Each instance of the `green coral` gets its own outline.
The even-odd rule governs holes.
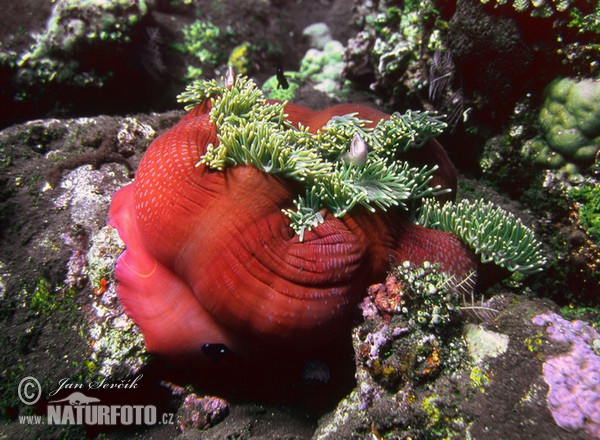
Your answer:
[[[495,9],[499,14],[518,14],[519,20],[525,23],[528,15],[536,20],[523,25],[534,29],[540,24],[539,29],[545,29],[544,21],[551,26],[556,37],[555,42],[557,46],[556,54],[561,58],[562,64],[570,67],[572,72],[585,76],[598,74],[599,65],[597,60],[600,54],[600,4],[595,0],[479,0],[487,7]]]
[[[223,49],[224,41],[227,35],[212,23],[205,21],[198,20],[186,26],[182,30],[184,41],[182,51],[192,55],[200,65],[192,65],[188,66],[187,79],[196,79],[201,77],[204,73],[204,68],[213,68],[226,61],[226,55]]]
[[[441,205],[436,199],[425,199],[417,217],[417,223],[427,228],[438,229],[455,234],[464,242],[473,248],[484,263],[492,262],[511,271],[518,271],[526,274],[540,271],[546,262],[541,244],[535,237],[533,231],[526,227],[513,214],[480,199],[473,202],[464,199],[458,203],[448,203]]]
[[[545,92],[546,99],[540,111],[539,120],[545,139],[552,150],[562,155],[569,161],[589,163],[593,160],[600,147],[600,80],[585,79],[580,81],[572,78],[562,78],[554,81],[548,86]]]
[[[340,88],[341,79],[344,66],[343,54],[345,49],[341,42],[334,40],[326,42],[322,49],[312,48],[307,51],[300,63],[300,70],[299,74],[303,81],[310,80],[315,83],[313,88],[327,94],[332,95]]]
[[[304,29],[303,35],[308,36],[312,47],[306,52],[300,63],[300,68],[298,72],[290,71],[285,72],[285,76],[288,80],[289,88],[285,89],[281,88],[277,76],[270,77],[264,84],[262,89],[269,98],[285,101],[293,100],[295,93],[302,83],[309,82],[314,89],[331,96],[339,95],[345,91],[343,87],[342,74],[345,64],[343,58],[345,49],[342,43],[332,39],[327,25],[323,23],[316,23]]]
[[[576,174],[580,171],[575,165],[567,163],[563,155],[551,149],[547,142],[541,137],[536,137],[525,142],[521,150],[522,153],[525,157],[533,159],[534,162],[546,168],[555,169],[567,172],[569,175]]]
[[[522,154],[533,159],[537,163],[548,168],[557,169],[573,178],[580,176],[582,167],[586,167],[593,164],[594,160],[598,161],[598,152],[600,148],[600,80],[587,79],[579,80],[572,78],[557,78],[545,89],[545,100],[540,110],[539,121],[542,135],[526,142],[522,149]]]
[[[579,207],[579,218],[581,224],[596,243],[600,243],[600,186],[596,185],[585,185],[573,189],[571,192],[572,199],[577,202]]]
[[[220,36],[220,29],[216,26],[209,22],[200,21],[196,21],[181,29],[184,37],[185,48],[187,52],[193,55],[201,62],[206,63],[215,62],[216,60],[212,45],[218,41]]]
[[[334,216],[341,217],[358,204],[372,210],[398,206],[408,211],[408,201],[434,195],[440,192],[440,187],[431,188],[428,183],[436,167],[413,168],[399,157],[409,149],[420,147],[429,137],[440,133],[446,125],[428,112],[407,112],[403,115],[395,114],[387,121],[381,122],[373,129],[365,128],[367,122],[352,115],[334,117],[316,134],[309,133],[305,127],[296,128],[285,119],[284,104],[268,104],[261,90],[248,78],[239,76],[230,88],[213,81],[196,81],[178,98],[190,108],[207,99],[212,101],[211,119],[217,126],[219,145],[209,145],[201,163],[218,170],[237,164],[250,164],[262,171],[279,175],[303,184],[307,190],[306,197],[299,197],[295,203],[298,210],[283,210],[292,219],[291,225],[302,240],[305,230],[318,226],[320,219],[318,213],[321,208],[327,208]],[[356,133],[370,149],[364,164],[359,164],[351,160],[341,160]]]
[[[127,31],[147,14],[148,8],[144,0],[115,0],[103,2],[84,0],[59,0],[54,8],[45,33],[36,37],[37,43],[31,57],[36,58],[45,56],[49,51],[53,52],[57,51],[69,53],[79,44],[86,41],[90,42],[96,39],[121,43],[127,43],[131,40]]]
[[[284,89],[280,84],[278,79],[275,75],[266,80],[262,87],[262,89],[266,96],[270,99],[282,101],[290,101],[294,99],[297,91],[298,90],[303,79],[298,72],[290,71],[285,71],[284,74],[288,84],[288,88]]]
[[[366,69],[375,76],[369,88],[382,98],[384,103],[393,108],[403,108],[420,99],[422,90],[428,82],[424,73],[424,62],[432,56],[434,51],[443,46],[441,37],[443,30],[448,28],[448,23],[444,21],[438,7],[439,2],[432,0],[398,2],[393,0],[384,0],[376,2],[361,2],[356,7],[362,20],[358,23],[361,29],[346,45],[345,58],[345,71],[348,78],[360,79],[365,76]]]
[[[423,1],[406,1],[402,9],[396,6],[392,6],[377,13],[373,19],[376,39],[373,48],[373,52],[378,58],[377,72],[383,79],[391,75],[395,77],[405,71],[408,65],[416,60],[415,54],[422,53],[422,45],[432,50],[440,46],[439,32],[428,29],[426,23],[436,22],[439,14],[434,1],[430,0]],[[394,3],[388,1],[383,4]]]
[[[482,4],[494,4],[495,7],[499,7],[507,5],[511,5],[514,10],[520,13],[529,12],[532,17],[549,17],[558,12],[567,12],[574,2],[570,0],[494,0],[480,0]]]
[[[570,20],[567,27],[577,29],[581,32],[586,31],[600,35],[600,3],[596,3],[594,9],[588,14],[582,12],[580,8],[573,7],[569,11],[569,16]],[[597,50],[600,46],[597,42],[591,46]],[[588,0],[588,3],[593,4],[593,0]]]
[[[465,293],[469,294],[474,282],[474,275],[469,275],[462,280],[458,280],[455,276],[439,271],[439,265],[425,261],[421,266],[416,266],[407,261],[405,261],[393,271],[399,282],[405,289],[401,306],[402,313],[409,315],[409,323],[418,325],[425,328],[440,330],[453,319],[458,311],[460,302]]]

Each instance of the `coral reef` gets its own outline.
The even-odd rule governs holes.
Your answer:
[[[319,22],[308,26],[302,30],[302,35],[308,38],[310,47],[319,50],[323,50],[327,44],[333,40],[329,26],[325,23]]]
[[[300,75],[305,81],[308,80],[314,83],[313,87],[314,89],[333,96],[340,90],[343,66],[343,56],[344,48],[342,44],[335,40],[331,40],[324,45],[323,49],[309,49],[301,61],[300,68]]]
[[[417,2],[404,2],[401,7],[391,0],[382,2],[367,2],[363,4],[357,4],[358,16],[361,30],[348,42],[345,55],[346,66],[344,72],[346,77],[363,87],[374,90],[379,96],[385,95],[386,103],[394,107],[414,107],[420,103],[420,98],[416,97],[425,86],[427,79],[421,59],[426,53],[431,52],[440,45],[439,30],[434,29],[439,12],[433,1]]]
[[[416,325],[435,330],[439,329],[453,320],[462,296],[470,296],[474,285],[475,273],[467,274],[464,279],[458,279],[454,276],[439,271],[439,267],[426,261],[419,268],[415,268],[409,261],[405,261],[393,271],[391,277],[386,281],[386,286],[392,285],[403,286],[403,293],[395,291],[393,288],[383,292],[379,292],[375,297],[375,303],[380,311],[385,311],[389,313],[401,313],[408,314],[408,323],[412,326]],[[381,299],[391,300],[383,306]],[[397,296],[403,298],[398,301]]]
[[[194,62],[187,66],[187,73],[186,77],[187,81],[201,78],[207,74],[208,69],[211,77],[214,69],[224,64],[227,60],[227,54],[225,50],[225,46],[228,41],[232,37],[231,32],[223,31],[212,23],[205,21],[197,20],[183,28],[182,31],[184,37],[181,50],[193,56]]]
[[[96,38],[118,42],[127,42],[131,37],[127,35],[129,28],[142,20],[148,10],[145,0],[124,0],[103,2],[100,6],[93,2],[76,0],[58,1],[53,10],[46,32],[38,37],[38,42],[30,58],[36,59],[48,52],[67,52],[73,49],[73,45],[84,44],[83,36],[91,41]]]
[[[89,340],[92,348],[87,366],[89,376],[105,378],[129,377],[138,372],[147,362],[148,356],[145,350],[141,333],[124,311],[118,300],[116,293],[116,283],[113,275],[117,259],[124,247],[115,229],[105,226],[91,238],[89,251],[86,256],[88,277],[95,290],[95,296],[91,305],[92,316],[88,316],[89,324]]]
[[[189,65],[191,77],[197,78],[202,70],[206,76],[213,77],[223,72],[229,57],[242,55],[235,52],[247,44],[244,56],[234,63],[241,73],[243,66],[261,82],[273,73],[277,64],[297,65],[307,49],[303,43],[298,46],[289,35],[299,36],[307,22],[290,19],[295,15],[261,0],[246,1],[242,4],[201,2],[175,2],[132,0],[111,0],[103,2],[80,0],[63,0],[36,5],[34,0],[27,0],[8,7],[0,22],[3,30],[0,35],[0,82],[3,86],[0,95],[0,124],[5,127],[9,123],[48,117],[73,117],[100,114],[120,114],[170,110],[177,106],[175,96],[182,90]],[[324,19],[324,15],[293,3],[292,9]],[[211,26],[204,34],[200,26],[191,28],[196,20]],[[198,53],[206,62],[199,60],[194,53]],[[197,49],[193,54],[186,49]]]
[[[310,81],[313,85],[314,89],[327,94],[333,96],[340,90],[342,81],[342,73],[344,66],[343,58],[344,48],[343,44],[331,37],[328,27],[323,23],[317,23],[308,27],[303,30],[303,35],[310,37],[311,47],[305,54],[300,63],[299,75],[302,81]]]
[[[64,191],[54,202],[57,208],[62,209],[69,208],[71,212],[71,216],[73,224],[82,226],[86,233],[92,235],[98,231],[98,226],[95,222],[98,217],[106,212],[106,207],[110,200],[114,192],[118,189],[118,185],[111,185],[111,176],[104,172],[92,169],[92,166],[82,164],[67,174],[60,184],[60,186]],[[99,187],[105,187],[107,191],[99,192]]]
[[[326,94],[331,97],[338,96],[343,93],[342,73],[344,68],[343,56],[344,52],[344,47],[342,43],[332,38],[329,29],[325,23],[316,23],[304,29],[302,34],[309,38],[311,48],[305,54],[300,63],[299,71],[286,71],[281,73],[289,80],[289,84],[282,85],[279,76],[273,76],[266,80],[262,88],[268,98],[283,101],[291,101],[295,96],[296,91],[302,84],[309,84],[311,88]]]
[[[551,340],[570,345],[568,353],[548,358],[543,367],[544,380],[549,386],[547,401],[555,422],[562,428],[575,432],[583,430],[593,438],[600,438],[600,334],[593,327],[579,320],[571,322],[554,313],[538,315],[531,319],[534,324],[546,327],[547,334]]]
[[[56,80],[60,82],[101,86],[104,81],[101,73],[95,76],[92,70],[87,71],[79,65],[65,63],[65,58],[70,58],[73,53],[81,53],[106,42],[115,45],[131,43],[132,29],[142,21],[148,10],[145,0],[110,1],[97,4],[93,2],[76,0],[61,0],[55,4],[45,32],[37,36],[35,45],[30,52],[22,54],[16,62],[20,69],[18,76],[24,80],[29,80],[33,83],[43,83]],[[39,78],[27,78],[29,72],[34,72]]]
[[[594,235],[594,189],[597,185],[597,158],[588,155],[587,161],[577,161],[553,149],[546,140],[540,122],[540,105],[545,108],[545,123],[556,122],[555,133],[549,137],[558,139],[566,145],[570,144],[574,153],[580,147],[576,142],[587,139],[577,127],[575,113],[581,113],[581,123],[586,127],[592,127],[597,118],[594,114],[595,105],[589,105],[588,99],[593,99],[594,94],[589,94],[585,99],[573,100],[571,108],[578,110],[571,115],[565,105],[566,96],[536,103],[532,96],[522,101],[515,108],[510,124],[502,134],[491,138],[486,142],[485,151],[480,163],[486,182],[528,207],[538,219],[535,229],[537,234],[547,245],[549,264],[546,269],[552,276],[552,283],[546,283],[547,277],[538,279],[538,290],[562,304],[581,301],[596,305],[599,291],[598,248]],[[551,85],[564,81],[563,91],[570,90],[580,82],[573,78],[558,78]],[[594,152],[593,141],[588,142],[588,154]],[[594,79],[581,80],[589,85],[594,85]],[[570,130],[560,130],[568,126]]]
[[[480,266],[465,245],[474,246],[486,262],[491,259],[512,270],[535,271],[544,263],[532,234],[512,217],[486,203],[470,209],[465,201],[450,217],[463,217],[453,232],[462,234],[465,244],[450,233],[428,229],[410,223],[406,213],[422,199],[446,194],[454,183],[453,169],[439,144],[429,139],[442,125],[426,113],[384,114],[364,106],[340,105],[319,112],[291,104],[268,102],[251,79],[227,77],[222,84],[214,80],[193,83],[180,99],[193,109],[180,123],[152,144],[139,166],[134,183],[118,191],[111,204],[110,218],[127,247],[115,271],[121,303],[143,332],[147,350],[171,359],[191,356],[205,372],[243,383],[250,374],[256,384],[272,378],[261,373],[272,349],[287,350],[280,363],[291,374],[279,376],[283,382],[299,379],[293,370],[323,356],[326,365],[337,364],[337,353],[326,348],[332,344],[344,347],[344,329],[349,329],[352,311],[367,286],[386,275],[388,258],[415,263],[430,261],[449,275],[432,288],[430,280],[414,288],[423,290],[423,309],[418,319],[431,326],[448,320],[452,299],[438,301],[437,290],[455,276],[457,286],[474,276]],[[423,161],[413,168],[408,160]]]
[[[346,62],[345,74],[357,86],[372,90],[393,108],[402,107],[436,109],[448,115],[448,123],[454,135],[445,140],[451,155],[454,148],[460,148],[456,155],[463,167],[477,166],[468,157],[479,152],[464,152],[465,145],[477,143],[477,137],[486,135],[481,130],[497,130],[507,122],[518,103],[526,98],[536,101],[545,87],[559,72],[586,77],[594,77],[598,71],[596,35],[593,24],[598,11],[588,4],[566,5],[566,11],[546,18],[530,17],[529,2],[514,2],[522,12],[514,13],[507,2],[490,2],[486,4],[459,0],[455,2],[404,2],[402,8],[392,2],[370,2],[356,6],[359,31],[348,43],[345,56]],[[538,10],[548,6],[549,1],[534,4]],[[579,24],[568,24],[574,17],[579,17]]]
[[[504,354],[507,350],[510,339],[507,335],[488,330],[479,325],[473,324],[464,324],[464,330],[465,340],[467,341],[469,353],[471,357],[476,365],[483,365],[486,359],[495,358]],[[475,382],[477,386],[481,386],[483,381],[489,381],[480,368],[472,368],[470,375],[471,380]],[[464,308],[468,309],[469,305]]]
[[[600,7],[596,2],[584,0],[545,0],[541,1],[521,0],[480,0],[490,13],[511,16],[515,18],[522,29],[530,28],[525,36],[530,39],[533,35],[546,44],[557,48],[556,54],[572,73],[581,76],[596,76],[600,69],[597,59],[600,48],[598,37],[600,33]]]
[[[239,72],[241,74],[248,74],[250,62],[249,57],[249,53],[251,52],[252,48],[250,44],[246,42],[235,47],[234,47],[229,56],[228,65],[232,67],[235,72]]]
[[[598,415],[600,259],[598,213],[600,121],[598,96],[600,5],[590,0],[392,0],[248,1],[158,0],[26,0],[5,3],[0,23],[0,126],[0,185],[0,438],[83,438],[83,426],[27,425],[46,408],[22,404],[16,391],[24,376],[38,377],[45,395],[63,377],[75,384],[143,377],[140,393],[117,393],[115,403],[150,404],[171,415],[171,424],[101,434],[106,440],[125,436],[201,438],[486,438],[575,439],[600,437]],[[196,81],[180,98],[190,112],[151,113],[174,107],[186,80],[218,77],[229,67],[254,79],[227,74],[224,81]],[[165,381],[187,385],[169,396],[159,384]],[[104,225],[112,197],[111,220],[119,229]],[[106,113],[135,115],[126,117],[92,116]]]
[[[545,56],[544,52],[535,52],[524,36],[525,30],[520,27],[518,22],[510,17],[487,13],[484,7],[476,2],[457,0],[455,13],[448,22],[448,29],[440,35],[445,47],[450,53],[457,73],[453,87],[454,91],[460,89],[461,99],[468,102],[473,108],[472,116],[479,121],[498,127],[505,123],[512,112],[516,102],[525,97],[525,89],[534,90],[543,79],[544,73],[536,74],[536,62],[550,63],[546,60],[537,59]]]
[[[0,56],[6,88],[4,99],[14,103],[15,113],[30,111],[31,106],[41,106],[44,110],[57,103],[68,102],[77,103],[78,99],[87,100],[88,107],[94,105],[109,110],[110,104],[98,90],[109,88],[114,90],[120,87],[118,81],[128,78],[136,71],[133,60],[139,55],[137,64],[143,72],[144,66],[151,67],[140,54],[154,44],[145,32],[156,28],[149,25],[149,8],[144,0],[119,0],[100,2],[93,2],[85,0],[61,0],[54,3],[45,30],[34,36],[34,42],[26,51],[4,50]],[[152,82],[151,76],[162,73],[148,70],[146,76],[138,74],[138,81],[121,92],[134,96],[139,89]],[[162,61],[155,57],[154,67],[160,67]],[[80,94],[66,96],[69,92],[78,90]]]
[[[385,283],[372,286],[361,305],[364,321],[353,333],[357,386],[333,411],[323,418],[313,438],[320,439],[355,438],[360,439],[383,438],[509,438],[515,430],[531,438],[581,439],[584,422],[576,416],[583,413],[594,414],[598,407],[596,385],[597,354],[593,354],[591,346],[598,333],[582,323],[572,325],[551,312],[540,301],[528,301],[521,297],[500,295],[486,302],[485,306],[495,313],[473,315],[467,303],[448,310],[452,318],[432,326],[419,324],[419,312],[428,305],[421,298],[432,298],[412,286],[438,283],[440,297],[461,297],[462,293],[455,283],[449,283],[431,267],[410,265],[400,265],[406,275],[402,280],[391,274]],[[553,356],[564,348],[563,343],[553,339],[547,340],[538,325],[544,325],[548,316],[556,323],[567,323],[565,337],[557,327],[553,330],[562,337],[587,345],[587,358],[579,357],[580,363],[563,364],[561,374],[569,376],[566,380],[555,381],[554,388],[573,383],[578,391],[587,384],[588,394],[580,399],[582,404],[575,403],[575,392],[562,399],[561,414],[553,417],[548,388],[544,377]],[[569,433],[555,423],[554,419],[561,416],[582,423]],[[587,426],[596,428],[590,416]],[[587,435],[598,436],[590,428]],[[499,424],[493,423],[499,418],[503,421]]]
[[[568,0],[554,0],[537,2],[528,0],[516,0],[509,2],[505,0],[480,0],[482,4],[488,4],[493,5],[496,7],[508,5],[509,3],[516,12],[521,13],[528,12],[533,17],[549,17],[556,13],[562,13],[566,12],[571,8],[573,4],[580,3],[584,3]]]
[[[287,87],[282,86],[280,78],[273,76],[267,79],[262,86],[262,90],[269,99],[280,101],[292,101],[296,96],[296,92],[300,87],[302,80],[300,75],[298,72],[290,71],[282,71],[282,74],[286,80]]]
[[[596,184],[583,184],[579,187],[574,188],[571,192],[571,196],[578,205],[579,218],[579,222],[586,232],[594,241],[596,245],[600,245],[600,187]]]
[[[444,369],[456,369],[460,362],[458,353],[465,351],[464,346],[449,338],[449,322],[455,322],[458,315],[456,283],[437,271],[435,266],[427,262],[420,267],[405,262],[382,284],[371,286],[368,296],[360,303],[365,322],[353,331],[353,345],[355,350],[357,387],[320,426],[314,437],[318,439],[347,438],[354,434],[358,438],[419,436],[427,430],[431,438],[442,438],[446,435],[457,434],[456,428],[464,423],[458,413],[452,420],[442,421],[435,392],[422,394],[417,390],[422,386],[429,388]]]
[[[401,260],[434,259],[443,269],[461,276],[477,267],[469,250],[453,235],[412,225],[405,214],[410,198],[436,194],[437,186],[428,186],[433,165],[413,168],[395,158],[406,149],[414,149],[441,164],[440,185],[451,186],[454,174],[439,145],[427,140],[436,123],[425,114],[386,115],[367,107],[346,104],[317,112],[300,106],[268,103],[253,82],[241,76],[228,82],[206,81],[192,85],[182,99],[195,106],[181,122],[154,142],[140,163],[134,183],[117,192],[111,205],[110,224],[116,226],[127,247],[116,268],[120,301],[142,330],[149,351],[171,359],[191,356],[208,375],[218,375],[213,383],[248,389],[247,382],[267,383],[270,391],[277,392],[285,382],[299,380],[302,366],[311,359],[322,359],[333,371],[339,366],[354,308],[367,285],[385,276],[389,256]],[[356,149],[361,150],[368,141],[374,150],[366,159],[361,151],[341,161],[357,132]],[[277,379],[265,374],[264,364],[283,369]],[[272,359],[273,350],[287,355]],[[187,256],[176,264],[182,251]],[[300,203],[300,212],[292,207]]]
[[[26,408],[15,409],[21,404],[15,391],[21,379],[28,375],[36,376],[46,392],[56,388],[58,379],[67,378],[76,384],[94,380],[123,378],[147,362],[141,334],[119,306],[112,276],[116,259],[123,249],[115,231],[108,233],[105,225],[109,201],[114,192],[130,180],[127,170],[123,165],[98,163],[96,169],[81,162],[74,168],[60,166],[65,162],[74,163],[71,159],[93,152],[99,145],[98,138],[113,138],[116,150],[126,154],[134,166],[153,135],[165,126],[170,126],[180,112],[170,114],[111,118],[106,116],[91,118],[36,120],[0,131],[1,170],[4,192],[1,202],[6,208],[3,213],[0,252],[0,291],[2,298],[0,327],[3,333],[0,391],[3,423],[18,414],[27,414]],[[65,172],[54,187],[45,181],[46,174],[57,166]],[[46,431],[33,434],[7,434],[14,438],[46,438],[54,436],[49,426]],[[76,430],[75,438],[84,434]]]

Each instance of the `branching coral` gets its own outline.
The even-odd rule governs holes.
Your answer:
[[[432,199],[425,199],[416,222],[423,226],[454,233],[471,246],[484,262],[492,262],[511,271],[519,271],[525,273],[532,273],[541,270],[546,261],[541,246],[530,229],[526,228],[514,215],[491,203],[480,200],[473,202],[463,200],[457,204],[447,203],[442,206],[436,201]]]

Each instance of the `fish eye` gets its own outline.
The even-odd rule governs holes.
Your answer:
[[[224,344],[220,343],[205,343],[201,349],[202,353],[209,357],[209,358],[214,359],[218,357],[223,357],[233,352]]]

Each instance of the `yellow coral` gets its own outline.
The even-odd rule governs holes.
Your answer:
[[[234,71],[240,74],[244,74],[248,73],[249,61],[247,57],[250,49],[250,44],[246,42],[242,44],[235,47],[232,51],[229,58],[228,64],[233,67]]]

